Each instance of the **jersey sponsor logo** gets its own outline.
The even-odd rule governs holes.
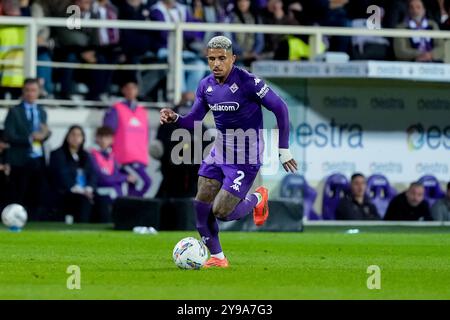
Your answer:
[[[231,93],[235,93],[239,88],[236,83],[233,83],[230,87],[230,90],[233,92]]]
[[[258,97],[262,99],[263,98],[264,98],[266,94],[267,94],[270,89],[267,84],[263,84],[265,85],[256,93]]]
[[[221,103],[209,104],[208,103],[209,108],[213,111],[237,111],[239,108],[239,103],[237,102],[219,102]]]

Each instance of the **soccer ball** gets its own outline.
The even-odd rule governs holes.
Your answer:
[[[24,227],[27,221],[27,213],[24,207],[18,204],[11,204],[7,206],[6,206],[2,212],[1,217],[3,224],[10,228],[14,228],[19,229]]]
[[[184,269],[200,269],[205,263],[208,258],[208,250],[204,243],[199,240],[192,237],[188,237],[179,241],[175,246],[173,250],[173,259],[175,263],[179,268]]]

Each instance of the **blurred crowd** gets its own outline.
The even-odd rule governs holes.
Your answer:
[[[69,17],[73,12],[67,13],[69,5],[77,5],[81,11],[81,19],[122,20],[173,22],[183,21],[189,22],[346,27],[366,27],[366,21],[373,13],[381,15],[370,21],[380,22],[382,28],[404,28],[414,30],[450,29],[449,15],[450,0],[266,0],[158,0],[0,0],[0,15],[11,16],[58,17]],[[168,31],[120,30],[116,28],[82,29],[55,28],[41,27],[38,34],[38,60],[44,62],[51,61],[94,64],[125,64],[166,63],[168,58]],[[102,100],[128,80],[138,80],[143,99],[156,102],[165,92],[165,70],[138,71],[88,70],[39,66],[37,71],[43,96],[70,99],[74,93],[82,93],[88,100]],[[325,52],[344,52],[352,59],[393,60],[432,62],[441,62],[444,58],[444,41],[418,37],[399,39],[387,39],[379,37],[358,36],[354,37],[325,37],[321,47]],[[233,40],[238,65],[248,66],[254,61],[263,59],[300,60],[310,58],[309,38],[303,35],[264,34],[258,33],[227,33]],[[25,44],[25,30],[16,26],[0,26],[0,60],[18,61],[11,64],[3,64],[0,96],[20,97],[23,81],[23,52],[16,47]],[[197,66],[185,71],[182,92],[193,92],[198,81],[205,75],[204,47],[207,41],[218,33],[210,32],[185,32],[182,56],[185,63]],[[370,5],[377,5],[381,10],[367,12]]]

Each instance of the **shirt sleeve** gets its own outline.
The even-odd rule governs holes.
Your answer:
[[[105,114],[103,121],[103,125],[109,127],[115,132],[117,131],[118,123],[118,119],[117,112],[115,108],[110,108]]]
[[[204,86],[200,85],[197,90],[196,94],[196,98],[192,107],[191,111],[185,116],[179,116],[176,122],[177,126],[183,128],[190,130],[194,130],[194,125],[196,121],[202,121],[205,116],[209,110],[206,101],[204,97],[204,92],[203,87]]]
[[[254,99],[265,107],[270,111],[273,112],[276,118],[279,131],[279,148],[285,149],[289,148],[289,115],[287,105],[263,80],[256,77],[252,75],[253,82],[249,84],[252,88],[251,91]]]

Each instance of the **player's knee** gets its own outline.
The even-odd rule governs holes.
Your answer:
[[[226,220],[227,216],[229,215],[229,212],[223,208],[222,208],[218,206],[214,206],[212,210],[213,213],[216,218],[222,220]]]
[[[196,195],[195,200],[198,201],[206,203],[211,203],[215,200],[214,199],[210,194],[206,193],[198,192]]]

